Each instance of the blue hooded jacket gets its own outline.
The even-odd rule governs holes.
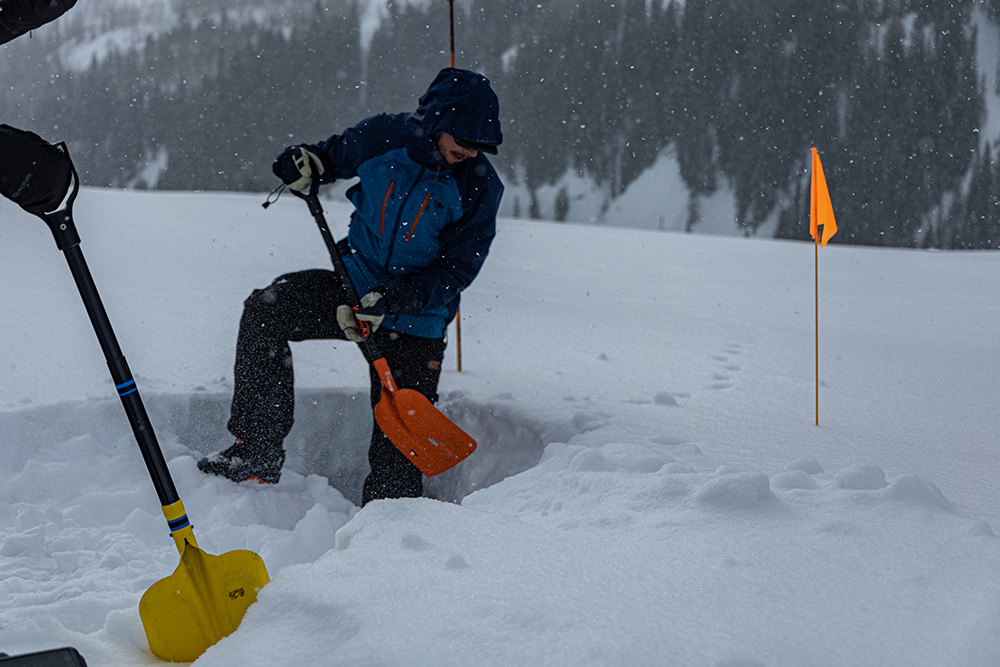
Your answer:
[[[443,131],[458,139],[497,147],[502,141],[497,98],[485,76],[466,70],[450,68],[441,71],[421,98],[416,113],[375,115],[319,144],[305,145],[324,162],[323,183],[358,176],[360,181],[346,193],[355,206],[347,239],[350,253],[345,253],[345,263],[359,295],[377,288],[386,298],[390,312],[381,325],[392,330],[429,338],[441,338],[459,306],[459,293],[471,283],[483,264],[496,231],[496,216],[503,191],[498,175],[481,150],[476,156],[451,167],[437,149],[436,140]]]

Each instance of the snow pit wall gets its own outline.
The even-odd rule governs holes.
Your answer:
[[[362,483],[369,470],[367,457],[372,421],[367,390],[346,391],[342,390],[306,389],[297,391],[295,425],[285,441],[287,468],[305,475],[314,474],[324,477],[350,501],[360,505]],[[537,465],[546,444],[551,441],[544,427],[520,416],[507,405],[478,405],[459,396],[443,401],[438,407],[478,441],[478,450],[458,467],[425,481],[425,496],[456,503],[468,494]],[[45,448],[82,436],[90,436],[111,457],[127,446],[135,450],[136,461],[142,460],[120,401],[113,399],[91,399],[0,412],[0,473],[19,472]],[[144,403],[166,460],[185,455],[199,457],[230,446],[233,439],[226,429],[231,398],[228,393],[198,392],[187,394],[144,394]],[[185,489],[177,489],[183,498]]]

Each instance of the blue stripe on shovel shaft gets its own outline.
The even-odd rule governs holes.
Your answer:
[[[185,527],[189,525],[189,520],[186,514],[172,521],[168,521],[168,526],[172,533]]]
[[[130,379],[130,380],[126,382],[116,386],[119,396],[124,396],[137,391],[137,387],[134,379]]]

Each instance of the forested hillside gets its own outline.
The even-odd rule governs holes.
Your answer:
[[[791,0],[574,0],[456,0],[457,64],[482,71],[493,80],[501,100],[506,142],[495,162],[507,179],[533,190],[573,171],[594,182],[611,200],[671,146],[689,193],[690,227],[697,230],[699,200],[726,185],[735,195],[734,232],[752,233],[766,221],[777,219],[776,236],[806,238],[809,147],[820,146],[842,230],[833,242],[873,245],[1000,248],[1000,185],[994,136],[982,136],[986,116],[984,72],[996,69],[996,62],[976,62],[977,25],[997,16],[997,0],[844,0],[804,3]],[[318,140],[373,112],[408,111],[438,69],[448,64],[448,15],[446,2],[390,2],[377,22],[368,1],[322,0],[259,13],[188,0],[175,4],[176,20],[126,49],[96,49],[90,64],[68,59],[66,46],[101,40],[101,28],[70,21],[0,48],[0,120],[68,141],[88,185],[176,189],[264,190],[271,185],[270,160],[285,144]],[[534,205],[522,215],[541,214]]]

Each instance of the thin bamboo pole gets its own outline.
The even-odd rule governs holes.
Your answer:
[[[818,263],[818,258],[819,240],[814,240],[814,274],[815,296],[815,384],[816,404],[815,425],[819,427],[819,391],[820,387],[819,372],[819,318]]]
[[[453,69],[455,66],[455,44],[454,21],[454,0],[449,0],[450,47],[450,64]],[[457,364],[457,371],[462,373],[462,353],[460,315],[460,308],[456,313],[456,320]]]

